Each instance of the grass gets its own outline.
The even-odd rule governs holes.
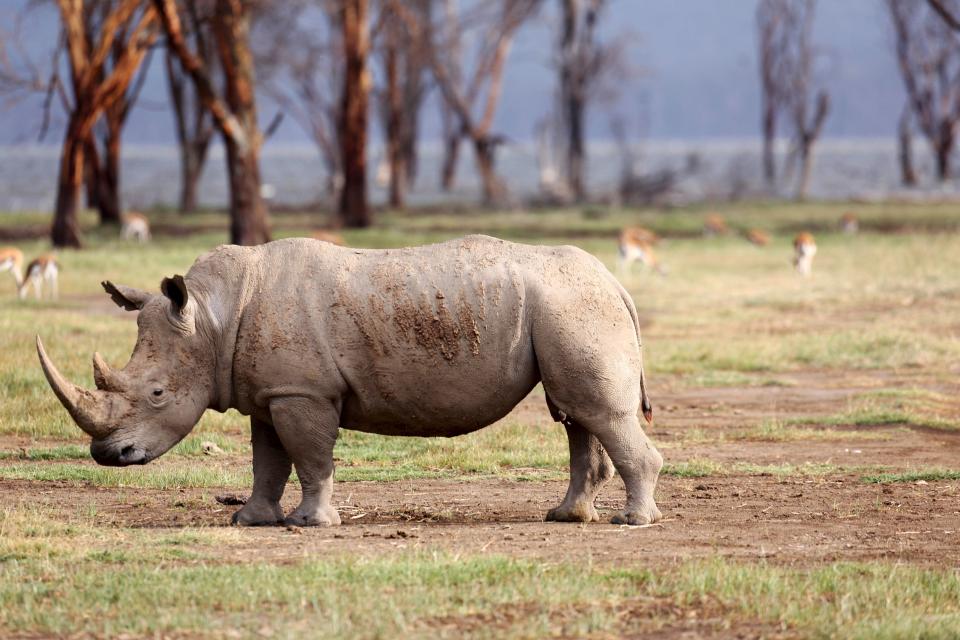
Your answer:
[[[223,637],[258,635],[301,636],[322,630],[324,637],[511,637],[640,635],[653,632],[758,632],[806,637],[887,638],[951,638],[960,624],[960,575],[951,570],[884,563],[832,563],[810,569],[721,559],[684,561],[666,566],[620,566],[562,561],[544,562],[491,555],[454,556],[440,551],[403,550],[367,557],[352,555],[329,558],[302,556],[280,564],[249,556],[249,541],[236,530],[186,529],[176,533],[99,528],[80,516],[70,523],[50,522],[36,509],[7,505],[0,513],[0,631],[7,634],[116,636],[195,635]]]
[[[878,484],[905,483],[921,481],[930,482],[928,481],[960,480],[960,471],[937,469],[923,469],[925,470],[911,471],[900,473],[884,473],[873,475],[863,476],[865,482]]]
[[[832,415],[824,416],[792,418],[787,421],[790,425],[811,424],[842,426],[867,427],[896,425],[911,427],[938,429],[950,431],[960,429],[960,423],[957,419],[957,407],[943,394],[921,389],[900,389],[875,391],[863,394],[851,402],[845,411]]]
[[[223,528],[144,529],[114,525],[91,503],[56,511],[8,501],[0,506],[0,636],[201,636],[462,637],[608,636],[692,633],[867,638],[955,638],[960,627],[960,577],[956,571],[881,562],[782,565],[721,559],[664,561],[638,553],[637,561],[615,566],[592,560],[589,546],[576,563],[557,557],[546,561],[398,546],[339,556],[321,551],[336,540],[297,535],[294,553],[269,557],[283,531],[254,532]],[[737,237],[699,238],[705,207],[664,212],[597,209],[427,215],[384,213],[377,228],[343,233],[353,246],[390,247],[443,240],[471,230],[529,242],[578,244],[614,268],[616,231],[626,224],[644,224],[666,238],[657,252],[671,273],[663,278],[636,269],[623,278],[644,323],[645,359],[655,399],[670,395],[663,387],[780,386],[803,384],[798,373],[822,372],[836,379],[877,370],[953,382],[952,368],[960,356],[960,282],[960,225],[953,205],[857,205],[864,233],[852,238],[835,233],[835,223],[848,205],[755,203],[720,209],[734,228],[760,227],[774,235],[772,246],[758,250]],[[192,434],[161,460],[146,467],[111,469],[93,465],[83,436],[53,397],[36,363],[32,338],[39,332],[62,372],[82,385],[93,386],[90,355],[96,350],[118,367],[127,360],[135,338],[134,314],[116,312],[98,286],[105,279],[155,291],[162,277],[185,272],[198,254],[226,240],[224,217],[206,212],[189,218],[159,216],[155,222],[197,227],[193,236],[160,238],[146,247],[120,243],[112,232],[88,231],[88,250],[63,252],[60,302],[14,301],[11,283],[0,279],[0,478],[34,482],[39,490],[53,482],[110,487],[125,505],[143,488],[227,487],[247,494],[251,481],[248,420],[235,412],[207,413]],[[458,478],[565,479],[568,457],[565,431],[542,415],[523,411],[491,428],[456,439],[416,439],[343,432],[335,449],[338,482]],[[866,393],[834,416],[789,416],[719,432],[681,431],[681,443],[879,439],[892,436],[865,427],[886,426],[957,429],[957,408],[950,393],[908,388]],[[902,473],[866,466],[723,463],[700,457],[665,465],[664,476],[691,479],[722,475],[800,477],[852,474],[869,483],[956,481],[960,472],[925,467]],[[789,269],[790,239],[803,227],[815,231],[820,249],[811,279],[801,279]],[[278,217],[276,237],[300,235],[326,220],[314,213]],[[17,215],[3,221],[44,225],[47,216]],[[35,242],[20,245],[29,257],[46,248]],[[212,442],[224,453],[206,456],[202,443]],[[901,224],[913,233],[879,234]]]

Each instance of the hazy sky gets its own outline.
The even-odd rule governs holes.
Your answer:
[[[612,0],[604,21],[604,36],[630,38],[629,54],[635,72],[621,82],[620,100],[615,109],[637,135],[642,128],[647,137],[690,139],[757,136],[759,104],[754,26],[755,0]],[[890,29],[881,0],[820,0],[813,39],[821,52],[819,78],[831,91],[832,111],[827,123],[827,135],[853,137],[891,137],[905,97],[892,53]],[[547,0],[540,18],[520,32],[510,60],[497,122],[497,129],[513,139],[529,139],[535,123],[549,109],[555,80],[550,61],[556,0]],[[125,141],[132,143],[164,143],[172,141],[172,118],[167,111],[162,59],[158,54],[154,59],[144,93],[125,133]],[[0,143],[34,142],[39,124],[39,101],[30,101],[0,114]],[[28,23],[26,47],[38,58],[56,37],[55,13],[39,10]],[[590,115],[590,134],[596,138],[608,138],[611,109],[597,108]],[[15,15],[27,0],[0,0],[0,30],[10,31]],[[271,143],[310,143],[291,119],[287,120]],[[426,138],[434,138],[439,125],[436,110],[430,107],[422,116]],[[267,122],[277,108],[263,100],[260,117]],[[55,145],[61,133],[55,129],[45,142]]]

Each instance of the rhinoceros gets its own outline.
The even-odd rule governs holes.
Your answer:
[[[594,498],[617,470],[626,488],[626,507],[612,518],[613,523],[646,524],[661,518],[653,494],[663,459],[643,431],[637,414],[653,419],[646,391],[636,310],[631,298],[599,260],[578,248],[527,246],[484,236],[469,237],[424,247],[380,250],[346,248],[310,239],[281,240],[254,247],[221,246],[199,257],[186,275],[163,279],[159,295],[104,281],[103,288],[121,308],[139,311],[137,341],[128,365],[115,371],[96,353],[92,356],[96,391],[73,385],[58,372],[37,336],[38,356],[49,384],[79,427],[92,437],[91,455],[99,464],[120,466],[149,463],[184,438],[208,408],[223,412],[232,407],[250,417],[254,476],[252,496],[232,518],[237,525],[291,524],[300,526],[340,524],[340,517],[331,503],[334,469],[333,449],[341,428],[388,435],[450,437],[473,432],[504,417],[541,382],[552,418],[564,425],[570,443],[570,484],[562,503],[546,514],[547,521],[598,521]],[[280,502],[293,465],[302,487],[302,501],[285,519]]]

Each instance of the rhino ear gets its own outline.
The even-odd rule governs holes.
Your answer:
[[[174,312],[181,316],[189,300],[189,294],[183,276],[176,275],[171,278],[164,278],[161,284],[161,291],[171,302]]]
[[[133,311],[141,309],[149,301],[152,296],[150,293],[121,285],[115,285],[109,281],[103,281],[101,285],[115,303],[119,306],[128,311]]]

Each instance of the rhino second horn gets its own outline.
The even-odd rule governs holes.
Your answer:
[[[97,389],[104,391],[119,391],[123,387],[120,375],[113,371],[100,355],[96,351],[93,356],[93,362],[94,378]]]
[[[105,409],[107,401],[100,392],[93,392],[73,384],[61,375],[47,355],[38,335],[36,341],[39,359],[46,378],[55,394],[79,427],[92,437],[99,438],[106,436],[112,431],[108,428],[108,413]]]

